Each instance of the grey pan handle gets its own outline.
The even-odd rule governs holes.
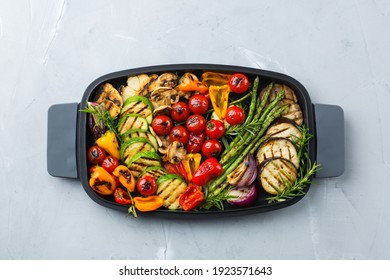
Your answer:
[[[316,160],[321,166],[321,170],[316,173],[315,177],[318,178],[335,177],[343,174],[345,167],[345,153],[344,118],[344,113],[342,108],[336,105],[314,104],[314,110],[316,127],[317,153]]]
[[[49,174],[56,177],[74,178],[78,178],[76,154],[76,137],[77,121],[78,103],[69,103],[67,104],[59,104],[53,105],[49,108],[48,113],[47,163],[47,169]]]

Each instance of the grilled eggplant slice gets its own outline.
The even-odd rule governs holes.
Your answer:
[[[138,129],[131,129],[122,134],[122,140],[125,142],[131,139],[132,138],[138,137],[145,138],[151,143],[156,151],[158,150],[158,145],[157,140],[151,133],[146,130]]]
[[[283,158],[288,160],[293,163],[296,168],[299,169],[299,160],[297,150],[294,144],[289,140],[285,138],[269,138],[265,143],[261,145],[258,151],[256,156],[256,160],[259,167],[264,161],[269,159],[276,158]]]
[[[280,91],[284,90],[284,98],[287,99],[294,101],[292,102],[297,102],[298,100],[293,90],[289,87],[283,84],[274,84],[271,89],[270,95],[269,95],[268,99],[268,103],[272,102],[276,97],[279,93]],[[264,97],[263,96],[266,91],[267,91],[268,87],[266,87],[261,91],[260,96]]]
[[[296,143],[298,139],[302,138],[302,134],[300,131],[297,127],[295,123],[290,120],[286,118],[280,118],[279,120],[271,125],[266,132],[266,135],[270,135],[272,137],[286,138],[290,140],[294,143]]]
[[[124,115],[119,119],[118,126],[118,130],[121,135],[125,133],[129,130],[136,129],[147,130],[149,126],[148,122],[145,118],[138,114],[126,114],[128,115]]]
[[[140,152],[133,156],[129,162],[128,161],[127,165],[132,174],[135,178],[138,178],[141,173],[146,169],[149,167],[156,166],[161,166],[161,159],[159,155],[156,152],[152,151],[143,151],[145,152]]]
[[[288,105],[288,106],[284,112],[282,113],[282,117],[289,119],[293,121],[298,125],[302,125],[303,121],[303,116],[302,111],[298,103],[295,102],[289,99],[283,99],[278,102],[278,105],[282,106],[284,105]]]
[[[140,115],[145,118],[148,122],[150,125],[153,119],[153,111],[154,109],[152,104],[146,97],[140,96],[132,96],[127,99],[123,105],[121,112],[121,116],[128,114],[136,114]]]
[[[141,137],[136,137],[130,139],[121,145],[121,148],[120,152],[122,161],[127,164],[139,153],[144,152],[151,151],[155,152],[154,145],[145,138]]]
[[[281,158],[274,158],[267,160],[260,165],[258,178],[259,184],[267,193],[272,195],[276,195],[283,191],[287,187],[291,186],[297,178],[297,170],[292,162],[288,160]]]
[[[171,210],[175,210],[179,208],[179,200],[180,196],[184,191],[188,187],[185,181],[177,175],[171,174],[167,174],[160,177],[157,181],[157,189],[156,194],[164,198],[163,206]]]

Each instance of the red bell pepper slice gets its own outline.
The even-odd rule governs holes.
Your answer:
[[[202,202],[204,201],[204,195],[200,188],[194,184],[190,183],[185,190],[181,195],[179,199],[179,203],[182,209],[186,211],[192,210]]]

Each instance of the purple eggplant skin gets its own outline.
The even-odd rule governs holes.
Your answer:
[[[258,186],[257,188],[256,184],[251,184],[253,185],[242,187],[236,187],[232,188],[229,192],[229,196],[233,196],[227,200],[228,203],[232,205],[242,207],[251,205],[257,198],[258,190]]]
[[[90,113],[88,117],[88,125],[91,133],[94,140],[96,140],[102,136],[106,131],[106,128],[102,120],[101,120],[99,124],[96,125],[97,121],[97,117],[93,114]],[[100,110],[99,104],[94,102],[90,102],[90,104],[92,107],[96,107],[97,110]]]

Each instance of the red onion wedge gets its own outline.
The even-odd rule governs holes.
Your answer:
[[[248,155],[244,160],[232,173],[227,176],[227,181],[232,185],[236,187],[243,187],[250,186],[255,180],[257,176],[257,168],[255,159],[253,155],[254,154],[248,154]]]
[[[227,200],[229,204],[237,206],[247,206],[251,204],[256,200],[258,191],[256,184],[252,184],[252,185],[244,187],[235,187],[230,190],[228,194],[232,197]]]

